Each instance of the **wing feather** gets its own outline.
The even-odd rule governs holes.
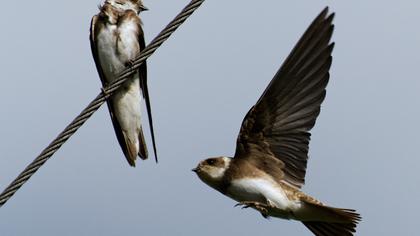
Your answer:
[[[272,164],[264,171],[272,172],[272,176],[281,176],[281,181],[298,188],[304,184],[308,155],[310,136],[310,131],[314,125],[320,112],[320,106],[324,99],[329,78],[329,71],[332,61],[331,53],[335,44],[330,43],[334,27],[332,23],[334,14],[328,14],[328,8],[325,8],[315,19],[303,35],[276,74],[258,101],[250,110],[243,121],[237,141],[237,146],[234,159],[251,158],[254,164],[259,162],[255,159],[260,159],[260,166],[267,166],[267,162]]]
[[[151,105],[150,101],[148,88],[147,83],[147,66],[146,61],[139,67],[140,87],[141,89],[144,97],[147,111],[150,130],[155,158],[156,162],[158,161],[157,154],[154,131],[152,114]],[[140,51],[145,50],[143,49],[147,46],[145,44],[144,33],[141,27],[140,28],[139,37]]]

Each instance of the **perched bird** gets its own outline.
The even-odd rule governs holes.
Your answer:
[[[137,14],[148,9],[144,6],[141,0],[107,0],[100,8],[100,13],[94,16],[91,23],[90,36],[91,49],[103,87],[115,80],[118,73],[131,64],[133,59],[145,48],[145,43],[141,20]],[[146,63],[143,63],[137,72],[116,91],[107,101],[107,103],[117,138],[124,154],[128,162],[131,166],[135,166],[135,162],[137,155],[143,159],[148,159],[148,154],[147,147],[143,133],[141,122],[141,112],[140,105],[143,96],[146,104],[156,162],[157,158],[150,102],[147,84],[147,68]]]
[[[332,61],[331,53],[335,44],[330,42],[334,27],[332,23],[334,14],[329,14],[326,7],[316,18],[305,32],[257,102],[249,111],[243,121],[237,141],[236,151],[233,158],[223,156],[203,160],[193,170],[204,183],[235,200],[244,208],[250,207],[256,209],[266,218],[270,216],[301,221],[310,231],[319,236],[333,236],[353,235],[357,224],[361,219],[360,215],[353,210],[330,207],[301,191],[304,181],[307,163],[310,132],[320,112],[320,106],[326,95],[326,88],[329,78],[329,71]]]

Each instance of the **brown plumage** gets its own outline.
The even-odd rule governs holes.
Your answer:
[[[244,120],[238,137],[235,158],[247,158],[263,168],[277,179],[299,188],[304,184],[308,155],[310,136],[310,132],[320,112],[320,106],[325,97],[326,91],[325,89],[329,79],[329,70],[332,60],[331,53],[335,43],[329,43],[334,27],[332,23],[334,14],[327,16],[326,8],[313,22],[301,38],[274,77],[258,101],[249,111]]]
[[[352,235],[361,219],[360,215],[353,210],[329,207],[312,197],[304,193],[299,189],[304,185],[307,165],[310,136],[310,131],[313,127],[320,112],[321,105],[326,95],[326,89],[329,79],[329,72],[332,62],[332,52],[335,44],[330,42],[334,28],[333,21],[334,13],[329,14],[326,7],[315,19],[300,39],[254,106],[249,110],[242,123],[238,137],[234,158],[222,157],[203,160],[194,170],[203,182],[239,202],[246,207],[251,207],[261,212],[264,217],[277,217],[281,218],[299,220],[317,236]]]
[[[94,58],[97,70],[103,86],[107,86],[116,76],[123,69],[145,48],[144,34],[141,25],[141,20],[137,14],[141,11],[146,9],[143,5],[141,1],[125,0],[111,0],[106,2],[100,8],[100,13],[92,18],[90,33],[91,50]],[[122,85],[120,89],[107,100],[107,103],[114,129],[119,143],[128,162],[131,166],[135,166],[135,161],[137,156],[143,159],[148,159],[148,152],[140,120],[140,93],[145,100],[155,157],[157,162],[156,147],[149,94],[147,84],[147,66],[145,61],[139,68],[137,73],[132,75],[130,79]],[[136,43],[131,37],[136,37]]]

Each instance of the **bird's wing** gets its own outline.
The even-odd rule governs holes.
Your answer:
[[[90,42],[91,50],[95,63],[96,67],[102,83],[102,85],[105,85],[106,83],[105,76],[102,70],[97,50],[96,40],[95,40],[98,30],[96,27],[99,17],[98,15],[94,15],[91,21],[90,34]]]
[[[151,107],[148,89],[147,82],[147,65],[145,60],[142,65],[139,68],[140,87],[145,100],[148,117],[150,130],[153,146],[155,157],[156,162],[158,161],[157,154],[154,131],[152,115]],[[147,46],[145,44],[144,33],[142,29],[142,27],[140,27],[139,37],[140,51],[145,50],[143,49]]]
[[[329,78],[329,70],[332,60],[331,54],[335,43],[330,43],[334,26],[332,22],[335,13],[328,15],[328,8],[325,8],[316,18],[303,35],[276,74],[258,101],[249,111],[243,121],[237,141],[235,159],[248,159],[278,180],[299,188],[304,184],[308,155],[308,147],[310,139],[310,130],[314,126],[316,119],[320,112],[320,106],[326,95],[326,88]]]

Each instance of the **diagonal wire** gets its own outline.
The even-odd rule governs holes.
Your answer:
[[[106,100],[114,92],[126,81],[128,76],[134,73],[144,61],[154,53],[171,35],[205,0],[193,0],[154,38],[151,42],[140,54],[133,62],[132,65],[126,68],[119,74],[117,79],[112,82],[109,86],[105,87],[101,93],[64,129],[34,160],[34,161],[25,168],[19,175],[0,195],[0,207],[4,205],[16,192],[24,184],[28,181],[34,173],[66,142],[100,107]]]

